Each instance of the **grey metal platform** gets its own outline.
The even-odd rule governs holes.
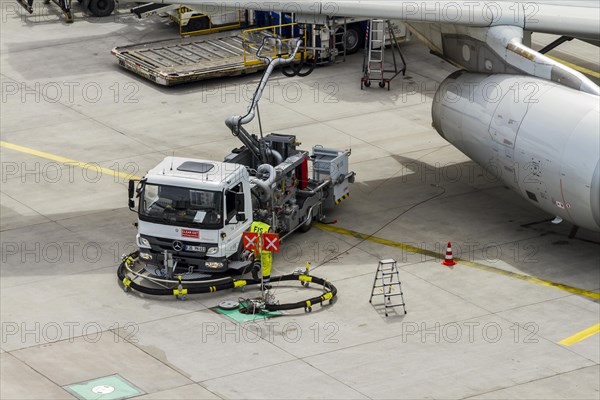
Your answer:
[[[243,30],[238,30],[182,39],[176,39],[148,42],[141,44],[115,47],[112,52],[117,59],[120,66],[156,83],[167,86],[227,76],[232,76],[252,73],[264,69],[264,64],[249,63],[257,60],[255,53],[257,45],[244,44]],[[261,38],[262,34],[256,33],[257,40]],[[249,47],[245,56],[244,46]]]

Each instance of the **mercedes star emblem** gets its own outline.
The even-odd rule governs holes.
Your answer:
[[[176,251],[182,251],[184,247],[183,243],[180,241],[174,241],[172,244],[173,249]]]

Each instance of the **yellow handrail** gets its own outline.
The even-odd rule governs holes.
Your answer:
[[[294,26],[299,25],[299,23],[293,22],[291,23],[281,24],[264,27],[254,28],[244,30],[242,36],[244,55],[244,65],[247,66],[257,65],[263,63],[263,61],[256,59],[248,60],[248,50],[251,49],[251,45],[248,44],[247,35],[251,33],[268,30],[273,30],[273,37],[281,37],[281,29],[286,27],[290,27],[293,29]],[[307,36],[307,31],[305,27],[302,39],[303,39],[303,48],[296,54],[296,58],[301,58],[305,54],[307,46],[306,38]],[[282,42],[286,42],[290,41],[296,38],[286,38],[281,40]],[[275,46],[273,49],[273,57],[277,56],[277,49]],[[279,34],[275,31],[279,29]],[[253,50],[257,51],[258,47]]]

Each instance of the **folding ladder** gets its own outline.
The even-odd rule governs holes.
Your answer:
[[[406,68],[406,63],[401,51],[391,24],[389,20],[375,19],[369,21],[369,30],[367,36],[368,42],[365,51],[365,57],[363,63],[363,76],[361,79],[361,91],[364,86],[371,87],[371,81],[379,81],[379,87],[383,88],[387,85],[389,91],[390,89],[390,81],[401,73],[405,76]],[[390,40],[390,48],[393,59],[393,70],[385,70],[385,55],[386,39]],[[396,52],[403,63],[402,68],[399,68]],[[389,72],[393,75],[387,77],[384,75]]]
[[[385,85],[384,80],[384,60],[385,38],[385,21],[380,19],[373,19],[369,21],[369,26],[368,41],[366,51],[367,59],[364,66],[364,75],[361,81],[361,89],[363,84],[368,87],[370,86],[372,80],[380,80],[379,86]]]
[[[371,295],[369,301],[371,303],[374,296],[384,296],[385,317],[388,317],[388,308],[402,306],[405,314],[407,314],[397,267],[397,262],[393,259],[385,259],[379,261],[378,266],[374,280]],[[397,296],[400,296],[400,302],[395,304],[392,300],[392,298]],[[378,293],[375,293],[376,289],[380,289]]]
[[[342,26],[341,34],[339,33],[334,33],[334,46],[330,53],[330,62],[338,63],[346,61],[346,57],[347,53],[346,48],[346,43],[348,31],[347,28],[347,20],[348,19],[344,18],[344,22]],[[341,60],[336,56],[343,55]]]

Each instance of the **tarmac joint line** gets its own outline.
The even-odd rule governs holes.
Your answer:
[[[595,292],[547,280],[509,271],[483,264],[454,257],[454,261],[465,266],[528,282],[561,290],[571,293],[591,298],[596,300],[600,300],[600,293]],[[441,260],[445,259],[445,254],[439,253],[403,243],[389,240],[347,229],[320,223],[315,223],[314,226],[323,230],[352,237],[395,248]]]

